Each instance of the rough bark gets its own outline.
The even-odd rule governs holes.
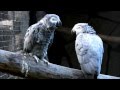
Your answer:
[[[81,70],[79,70],[75,69],[62,66],[57,65],[50,63],[46,64],[46,63],[42,61],[36,62],[34,58],[30,56],[26,56],[26,58],[23,54],[19,53],[11,52],[3,50],[0,50],[0,71],[9,73],[15,75],[16,75],[27,78],[32,79],[85,79],[84,76],[84,75]],[[102,75],[102,74],[98,76],[98,79],[120,79],[119,77],[117,77],[106,75]]]

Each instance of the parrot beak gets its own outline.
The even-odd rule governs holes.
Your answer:
[[[75,33],[73,29],[71,30],[71,34],[74,34]]]
[[[60,21],[55,25],[58,27],[62,26],[62,22]]]
[[[76,37],[76,33],[72,28],[71,33],[73,37]]]

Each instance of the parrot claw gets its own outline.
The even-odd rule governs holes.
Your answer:
[[[38,63],[40,59],[36,56],[34,54],[33,57],[34,57],[36,62]]]
[[[49,65],[49,62],[45,59],[43,59],[43,60],[45,64]]]

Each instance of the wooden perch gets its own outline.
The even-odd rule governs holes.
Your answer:
[[[33,79],[44,79],[42,78],[47,79],[84,79],[84,75],[81,70],[79,70],[75,69],[62,66],[57,65],[50,63],[48,65],[42,61],[41,61],[37,63],[33,57],[27,56],[26,57],[23,55],[19,53],[16,53],[3,50],[0,50],[0,71],[12,74],[13,75],[15,75],[28,78]],[[104,75],[100,74],[98,77],[98,79],[120,79],[119,77],[110,76],[108,75]]]
[[[120,37],[110,36],[99,34],[98,34],[102,39],[104,41],[108,43],[116,43],[120,44]]]

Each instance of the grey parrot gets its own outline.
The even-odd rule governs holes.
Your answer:
[[[102,40],[101,39],[97,34],[96,36],[96,31],[89,25],[87,24],[89,23],[79,23],[75,24],[71,31],[71,32],[76,33],[75,48],[76,53],[78,60],[78,61],[80,64],[81,70],[82,70],[84,74],[86,79],[97,79],[97,77],[100,73],[101,72],[101,68],[103,56],[104,51],[103,44]]]
[[[47,51],[49,47],[50,43],[51,45],[54,38],[54,33],[57,28],[62,25],[62,23],[59,16],[55,14],[46,14],[41,20],[34,24],[30,26],[27,30],[24,38],[24,42],[23,51],[25,54],[26,56],[26,54],[31,55],[37,60],[38,63],[39,60],[43,60],[43,61],[47,62],[46,58],[47,56]]]

